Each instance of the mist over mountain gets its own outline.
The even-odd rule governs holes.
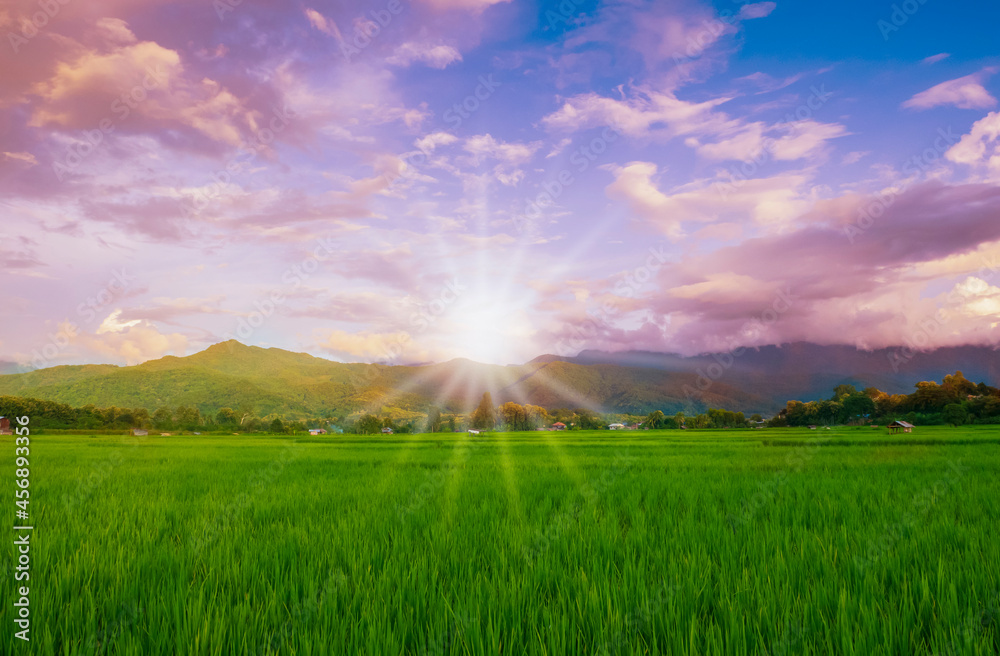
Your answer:
[[[604,412],[699,411],[712,407],[736,411],[774,413],[790,399],[805,401],[829,397],[834,386],[847,382],[861,388],[873,386],[891,393],[909,393],[917,381],[939,379],[959,369],[971,380],[996,384],[1000,378],[1000,358],[995,350],[982,347],[959,347],[906,355],[893,350],[862,351],[846,346],[825,346],[803,343],[743,350],[738,356],[725,354],[684,357],[666,353],[585,351],[573,357],[544,355],[522,365],[489,365],[462,359],[417,366],[391,366],[357,363],[347,364],[275,348],[260,348],[229,340],[187,357],[169,356],[134,366],[94,365],[59,366],[17,374],[0,375],[0,394],[39,398],[80,406],[158,407],[188,405],[210,413],[222,407],[253,406],[258,413],[279,413],[294,417],[323,413],[386,412],[422,412],[434,405],[451,412],[468,412],[486,390],[498,405],[508,400],[542,406],[548,409],[586,407]]]
[[[565,361],[583,365],[597,364],[649,368],[668,373],[694,373],[710,381],[724,381],[743,389],[754,390],[781,405],[788,399],[807,401],[827,397],[834,386],[844,383],[854,384],[858,389],[871,386],[889,393],[911,393],[916,382],[939,379],[960,369],[968,379],[995,384],[1000,378],[1000,350],[987,347],[966,346],[945,348],[923,352],[898,347],[865,351],[846,345],[822,345],[800,342],[785,345],[744,349],[734,357],[730,354],[709,354],[687,357],[674,354],[637,351],[611,353],[586,350],[574,357],[540,356],[531,362]]]

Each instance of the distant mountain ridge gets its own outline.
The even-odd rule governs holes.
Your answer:
[[[156,407],[188,405],[212,414],[222,407],[252,406],[259,414],[278,413],[292,418],[366,411],[400,415],[425,412],[432,404],[453,412],[468,412],[486,390],[498,404],[509,400],[552,408],[588,407],[599,411],[644,413],[657,408],[667,413],[701,411],[710,406],[745,412],[774,413],[790,399],[806,401],[830,396],[833,386],[847,382],[860,388],[874,386],[891,393],[909,393],[920,380],[937,380],[959,369],[971,380],[997,384],[1000,379],[1000,352],[984,347],[958,347],[917,354],[901,362],[895,350],[860,351],[851,347],[800,343],[743,350],[736,358],[728,354],[687,357],[666,353],[585,351],[573,357],[541,356],[523,365],[490,365],[459,359],[443,363],[409,366],[341,363],[275,348],[259,348],[231,340],[186,357],[169,356],[134,366],[94,365],[60,366],[17,374],[0,375],[0,394],[39,398],[80,406]]]

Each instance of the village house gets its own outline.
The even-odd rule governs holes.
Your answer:
[[[385,427],[380,431],[384,434],[393,434],[393,430],[389,427]]]
[[[552,429],[555,430],[566,430],[566,426],[564,423],[560,422],[556,422],[552,424]]]
[[[135,436],[148,436],[148,430],[136,428],[132,428],[132,435]]]
[[[9,435],[13,434],[11,427],[10,420],[6,417],[0,417],[0,435]]]
[[[905,421],[897,420],[888,425],[887,427],[889,430],[890,434],[895,434],[901,431],[905,433],[911,433],[915,426],[912,424]]]
[[[625,429],[625,425],[621,423],[613,423],[608,426],[609,431],[610,430],[621,430]]]
[[[322,435],[327,433],[327,431],[323,429],[319,428],[313,428],[308,431],[310,435]]]

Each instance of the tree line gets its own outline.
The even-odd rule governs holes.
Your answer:
[[[259,417],[252,405],[246,404],[235,408],[223,407],[213,414],[204,414],[196,407],[183,405],[174,407],[162,406],[151,412],[146,408],[97,407],[92,404],[76,408],[64,403],[24,397],[0,396],[0,416],[31,416],[33,426],[44,428],[92,430],[125,430],[137,428],[150,430],[173,431],[261,432],[286,433],[306,432],[309,428],[327,425],[338,418],[330,415],[304,420],[285,420],[273,412]]]
[[[885,423],[900,419],[916,424],[927,425],[1000,424],[1000,389],[981,382],[977,384],[967,380],[959,370],[954,375],[946,375],[941,383],[930,381],[918,382],[912,394],[888,394],[872,386],[859,391],[852,385],[838,385],[830,399],[809,402],[791,401],[768,423],[772,426],[804,426],[816,424],[854,424]]]
[[[359,415],[335,415],[333,410],[321,416],[288,419],[275,413],[259,415],[251,403],[221,408],[213,413],[203,413],[194,406],[159,407],[151,412],[145,408],[96,407],[92,404],[75,408],[63,403],[15,396],[0,396],[0,416],[31,416],[35,427],[92,430],[125,430],[136,428],[165,431],[303,433],[312,428],[361,434],[379,434],[386,428],[395,433],[444,432],[475,430],[531,431],[561,422],[570,430],[595,430],[617,423],[655,429],[741,428],[765,425],[772,427],[818,425],[887,423],[900,418],[915,424],[1000,424],[1000,390],[984,383],[972,383],[960,371],[944,377],[943,382],[925,381],[917,383],[912,394],[889,394],[871,386],[859,391],[851,384],[838,385],[829,399],[805,402],[793,400],[766,422],[759,413],[746,418],[744,413],[712,408],[696,414],[677,413],[669,416],[658,410],[643,416],[625,413],[599,413],[586,408],[548,410],[539,406],[508,401],[496,407],[489,392],[484,393],[477,407],[470,414],[446,413],[439,407],[430,407],[423,418],[397,419],[386,413],[363,413]]]

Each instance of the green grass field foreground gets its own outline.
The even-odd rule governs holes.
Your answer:
[[[919,428],[911,435],[888,436],[883,429],[601,432],[299,437],[152,437],[37,435],[31,443],[32,626],[30,646],[14,638],[14,548],[3,549],[2,653],[71,654],[842,654],[997,654],[1000,645],[1000,430],[986,428]],[[14,438],[4,437],[9,463],[1,469],[13,525]]]

